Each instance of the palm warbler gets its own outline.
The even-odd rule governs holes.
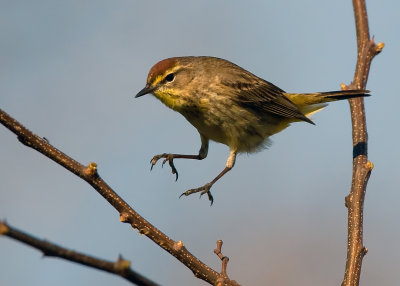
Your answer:
[[[203,160],[208,154],[209,139],[229,146],[230,152],[224,170],[210,182],[201,187],[189,190],[181,194],[186,196],[199,192],[203,195],[207,193],[209,199],[213,204],[213,198],[210,191],[211,186],[234,166],[237,153],[245,152],[250,153],[259,151],[269,145],[268,137],[283,130],[293,122],[302,121],[314,124],[308,117],[327,106],[327,102],[369,95],[367,90],[348,90],[312,93],[287,93],[275,85],[256,76],[244,69],[226,60],[213,57],[176,57],[162,60],[153,66],[148,74],[146,86],[135,96],[138,97],[151,93],[168,107],[180,113],[198,130],[201,140],[201,147],[197,155],[168,154],[166,153],[154,156],[151,161],[151,169],[160,158],[164,158],[163,165],[168,161],[174,174],[178,180],[178,174],[173,162],[175,158]]]

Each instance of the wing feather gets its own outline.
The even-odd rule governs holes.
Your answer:
[[[257,112],[268,112],[282,117],[302,120],[313,124],[313,122],[302,113],[297,106],[284,95],[285,93],[282,89],[264,80],[260,80],[251,84],[247,82],[223,83],[236,90],[235,99],[238,104],[244,107],[249,108]]]

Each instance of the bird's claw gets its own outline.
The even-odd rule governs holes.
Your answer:
[[[178,174],[177,170],[174,165],[173,161],[174,157],[173,154],[170,154],[165,153],[157,155],[156,155],[152,158],[150,162],[151,164],[151,170],[152,170],[154,165],[156,164],[159,159],[164,158],[163,162],[162,163],[162,168],[167,161],[168,161],[171,168],[172,174],[175,174],[176,176],[176,182],[178,179]]]
[[[212,195],[210,191],[210,189],[212,185],[209,183],[201,187],[193,189],[191,189],[181,194],[179,197],[180,198],[183,196],[188,196],[192,194],[200,192],[200,199],[204,194],[208,194],[207,195],[211,205],[213,205],[214,200]]]

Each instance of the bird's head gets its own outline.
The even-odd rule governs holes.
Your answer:
[[[135,97],[139,97],[151,93],[169,107],[175,110],[179,111],[180,108],[187,103],[191,94],[191,89],[190,84],[195,77],[192,61],[191,57],[184,57],[180,58],[170,58],[160,61],[151,68],[148,75],[146,85],[142,90],[137,93]]]

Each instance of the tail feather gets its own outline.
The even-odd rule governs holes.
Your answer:
[[[336,91],[324,92],[320,93],[320,97],[321,96],[328,100],[325,102],[332,101],[341,100],[353,98],[370,96],[369,92],[371,91],[367,90],[343,90],[341,91]]]
[[[339,91],[320,92],[316,93],[303,93],[299,94],[287,93],[285,94],[292,102],[298,106],[310,105],[313,104],[324,103],[332,101],[341,100],[352,98],[370,96],[370,95],[368,90],[343,90]]]
[[[347,99],[353,98],[370,96],[369,91],[367,90],[342,90],[340,91],[334,91],[314,93],[303,93],[301,94],[285,93],[285,96],[289,98],[300,110],[302,113],[308,117],[312,115],[326,107],[328,102]]]

